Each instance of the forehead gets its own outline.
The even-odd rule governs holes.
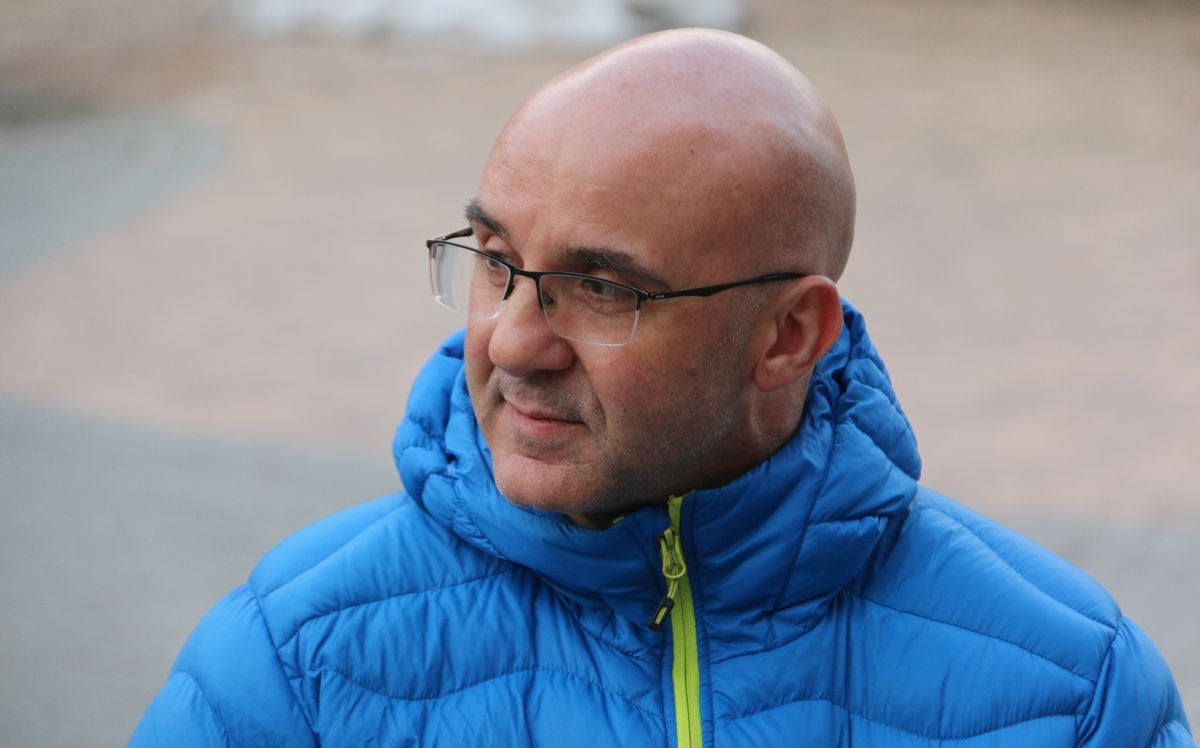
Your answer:
[[[746,192],[744,180],[729,177],[728,154],[704,128],[675,126],[664,132],[638,133],[615,139],[604,130],[569,128],[550,122],[527,122],[521,127],[508,129],[495,146],[484,169],[478,200],[494,220],[502,224],[516,249],[527,249],[584,246],[617,250],[631,254],[648,267],[679,278],[702,277],[707,266],[725,264],[734,238],[746,231],[747,220],[739,200]]]

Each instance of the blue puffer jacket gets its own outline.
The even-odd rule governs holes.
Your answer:
[[[603,532],[579,529],[559,517],[518,508],[497,495],[462,377],[462,337],[453,337],[424,369],[394,445],[406,492],[341,513],[286,540],[199,624],[133,738],[133,745],[673,746],[688,735],[703,746],[1192,746],[1171,674],[1153,646],[1095,582],[1061,560],[916,483],[920,464],[913,436],[858,314],[847,306],[845,332],[813,377],[802,429],[779,453],[729,485],[672,501],[672,515],[658,507],[637,511]],[[661,631],[649,625],[668,590],[662,559],[679,560],[686,564]]]

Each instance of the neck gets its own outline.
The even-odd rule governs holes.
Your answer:
[[[800,427],[808,388],[809,375],[789,386],[767,393],[760,393],[752,408],[752,432],[750,438],[759,451],[760,457],[754,464],[765,460],[790,441]]]
[[[572,524],[585,529],[599,531],[610,528],[623,514],[607,514],[585,513],[582,514],[571,514],[565,515]]]

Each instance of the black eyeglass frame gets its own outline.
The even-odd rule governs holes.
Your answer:
[[[581,273],[566,271],[528,271],[517,267],[502,258],[449,240],[473,235],[473,229],[469,227],[425,241],[432,262],[435,244],[448,244],[484,256],[505,266],[509,271],[508,284],[500,301],[508,300],[515,287],[515,276],[528,277],[534,281],[540,308],[545,309],[541,291],[540,278],[547,275],[579,278],[607,283],[627,290],[635,294],[637,300],[635,311],[639,312],[643,302],[683,297],[707,297],[736,287],[808,277],[812,273],[784,272],[767,274],[751,278],[725,283],[666,292],[648,292],[626,284]]]

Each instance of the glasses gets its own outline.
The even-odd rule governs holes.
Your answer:
[[[620,283],[581,273],[526,271],[494,255],[448,241],[472,235],[473,229],[467,228],[428,241],[432,291],[437,301],[445,307],[478,319],[489,319],[498,316],[504,301],[512,294],[517,276],[530,278],[535,284],[537,299],[551,330],[560,337],[582,343],[612,347],[624,346],[633,339],[643,303],[690,296],[705,297],[737,287],[806,277],[804,273],[775,273],[727,283],[667,292],[648,292]]]

